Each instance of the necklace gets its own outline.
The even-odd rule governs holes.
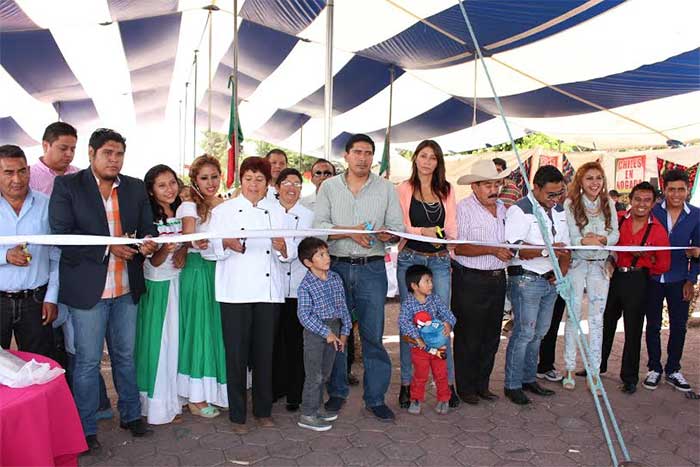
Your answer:
[[[443,211],[443,207],[441,202],[439,201],[435,203],[426,203],[421,200],[420,199],[420,203],[425,213],[426,217],[430,224],[437,225]],[[436,215],[434,219],[432,215]]]

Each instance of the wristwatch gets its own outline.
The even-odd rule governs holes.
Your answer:
[[[549,252],[548,249],[545,248],[541,250],[541,256],[543,257],[547,257],[549,256]]]

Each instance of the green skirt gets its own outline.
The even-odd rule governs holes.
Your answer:
[[[216,301],[214,281],[216,263],[203,259],[199,253],[188,253],[185,266],[180,275],[178,385],[178,394],[192,402],[206,402],[223,407],[228,407],[226,385],[226,363],[223,343],[220,306]]]

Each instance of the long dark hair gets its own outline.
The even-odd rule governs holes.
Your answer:
[[[417,147],[412,157],[412,172],[409,181],[414,191],[418,191],[422,197],[421,184],[418,173],[416,162],[417,156],[424,148],[428,147],[432,149],[437,159],[437,165],[432,175],[431,186],[432,191],[442,200],[446,199],[450,193],[451,189],[451,185],[446,179],[444,157],[442,150],[439,144],[433,140],[423,140]]]
[[[144,178],[145,183],[153,215],[153,219],[157,222],[159,221],[166,222],[168,217],[163,208],[156,199],[153,193],[153,188],[157,177],[164,173],[171,173],[179,185],[179,180],[174,170],[168,166],[163,164],[158,164],[147,171]],[[180,197],[176,196],[174,202],[170,204],[170,207],[174,213],[181,203]]]

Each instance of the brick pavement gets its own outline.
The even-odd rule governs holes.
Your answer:
[[[325,433],[317,433],[297,428],[295,415],[287,414],[282,403],[275,404],[273,414],[278,426],[272,429],[253,428],[249,434],[241,436],[232,433],[225,413],[211,421],[184,413],[182,423],[154,427],[155,435],[145,440],[135,439],[119,428],[116,420],[99,422],[99,438],[103,446],[101,457],[85,456],[79,461],[81,466],[222,465],[289,466],[376,465],[396,466],[409,465],[534,465],[555,466],[578,465],[610,465],[610,460],[591,397],[582,379],[578,379],[575,391],[565,392],[559,384],[546,383],[558,393],[552,398],[534,398],[534,403],[523,408],[503,400],[471,406],[463,405],[447,415],[438,415],[433,411],[434,389],[430,390],[422,416],[412,416],[397,408],[399,378],[397,338],[389,337],[387,345],[395,365],[387,403],[398,412],[396,422],[388,424],[376,421],[363,409],[360,386],[352,388],[350,398],[333,429]],[[603,380],[633,460],[647,466],[680,466],[700,464],[700,401],[691,401],[664,383],[654,393],[640,388],[634,396],[623,395],[617,388],[622,336],[618,334],[607,374]],[[694,387],[700,387],[700,328],[690,328],[687,337],[683,372]],[[502,340],[492,380],[492,389],[502,396],[504,359],[506,340]],[[386,336],[396,336],[397,305],[388,303]],[[559,336],[558,359],[563,351],[563,337]],[[646,352],[642,350],[642,372],[645,372]],[[361,373],[361,365],[355,365],[355,373]],[[115,395],[112,388],[109,395],[114,401]]]

